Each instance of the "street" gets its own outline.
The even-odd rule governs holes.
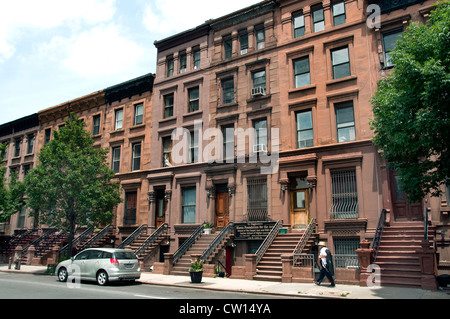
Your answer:
[[[94,282],[82,282],[80,286],[76,288],[71,288],[65,283],[58,282],[56,276],[25,274],[20,274],[0,272],[0,299],[156,299],[160,300],[165,299],[220,299],[224,300],[233,299],[286,299],[286,297],[257,294],[241,293],[218,291],[214,291],[202,289],[175,287],[151,285],[138,282],[132,283],[112,283],[106,287],[99,286]]]

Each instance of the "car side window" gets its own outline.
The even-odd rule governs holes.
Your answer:
[[[91,250],[88,259],[101,259],[102,257],[103,251],[93,250]]]
[[[102,257],[100,258],[105,259],[109,259],[113,258],[113,257],[112,253],[103,251]]]
[[[85,251],[79,254],[75,257],[75,260],[87,260],[89,255],[90,251]]]

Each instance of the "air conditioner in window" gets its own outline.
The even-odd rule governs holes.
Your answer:
[[[257,145],[253,145],[253,152],[256,153],[263,152],[267,152],[267,145],[263,144],[255,144]]]
[[[241,49],[240,52],[241,55],[244,55],[248,53],[248,49]]]
[[[265,88],[261,87],[254,87],[256,88],[252,88],[251,93],[251,94],[253,97],[260,96],[264,96],[266,95],[266,91]]]

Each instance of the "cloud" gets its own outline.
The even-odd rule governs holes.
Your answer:
[[[71,38],[55,37],[48,43],[44,44],[37,48],[38,55],[47,60],[51,60],[61,64],[60,65],[81,77],[89,79],[123,74],[135,69],[139,60],[143,57],[145,52],[143,48],[136,43],[126,37],[125,33],[120,26],[112,23],[102,24],[75,34]]]
[[[75,26],[81,23],[91,25],[111,20],[116,11],[115,0],[71,0],[67,1],[55,0],[21,0],[19,1],[4,1],[0,2],[0,63],[13,56],[15,52],[16,43],[20,41],[20,36],[30,31],[41,31],[66,26]]]
[[[165,0],[163,1],[155,1],[152,5],[147,4],[144,10],[143,19],[143,23],[147,29],[152,32],[159,33],[163,35],[168,35],[195,27],[210,19],[214,19],[256,3],[261,2],[257,0],[232,0],[222,1],[200,0]]]

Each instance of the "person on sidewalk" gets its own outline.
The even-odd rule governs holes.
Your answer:
[[[321,268],[320,275],[318,281],[314,281],[315,285],[320,285],[325,276],[327,277],[327,278],[330,282],[330,287],[335,287],[335,283],[333,278],[334,274],[334,268],[331,251],[326,247],[326,243],[322,241],[318,243],[319,249],[320,249],[319,254],[319,263]]]

